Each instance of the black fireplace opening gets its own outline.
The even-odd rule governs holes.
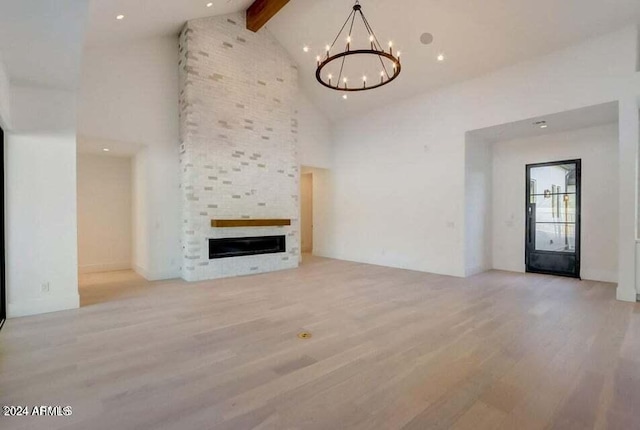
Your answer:
[[[209,239],[209,259],[215,259],[242,256],[265,254],[280,253],[286,252],[286,236],[282,235],[280,236],[244,237],[232,238]]]

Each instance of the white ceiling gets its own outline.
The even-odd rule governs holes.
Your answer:
[[[0,58],[5,65],[11,82],[15,84],[23,84],[70,89],[78,86],[82,46],[88,10],[88,0],[0,0]]]
[[[345,102],[337,92],[322,88],[315,80],[315,56],[332,40],[349,13],[353,3],[349,0],[291,0],[267,26],[301,67],[301,83],[316,105],[334,120],[362,113],[400,99],[484,74],[497,69],[560,49],[585,39],[612,31],[628,24],[640,22],[640,1],[636,0],[421,0],[360,0],[364,12],[381,41],[393,40],[394,46],[402,51],[402,73],[396,81],[386,87],[361,93],[351,93]],[[253,0],[92,0],[87,45],[115,44],[138,38],[177,33],[187,19],[230,13],[246,9]],[[419,38],[423,32],[431,32],[436,39],[430,46],[421,45]],[[440,51],[446,55],[446,62],[438,63],[435,58]],[[115,15],[125,14],[125,20],[115,21]],[[303,45],[311,46],[310,53],[302,52]],[[214,2],[213,8],[205,8],[208,1]]]
[[[90,31],[87,36],[86,46],[106,45],[121,43],[134,39],[151,37],[161,35],[178,34],[184,24],[189,20],[210,16],[227,14],[245,10],[252,4],[254,0],[91,0],[89,26]],[[121,14],[125,16],[124,20],[119,21],[114,18]],[[205,7],[208,2],[214,3],[212,7]]]
[[[89,154],[105,156],[126,157],[133,157],[140,151],[145,148],[143,145],[127,142],[123,142],[106,139],[102,139],[93,137],[89,137],[82,135],[77,135],[77,152],[83,154]],[[108,151],[103,150],[108,149]]]

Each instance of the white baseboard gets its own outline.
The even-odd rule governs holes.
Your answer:
[[[469,277],[472,276],[489,271],[491,269],[490,267],[482,266],[474,266],[476,267],[467,268],[465,271],[465,277]]]
[[[613,283],[617,283],[618,271],[602,270],[581,269],[581,278],[585,280],[589,280],[603,282]]]
[[[93,273],[113,271],[126,270],[131,269],[131,262],[123,262],[117,263],[106,263],[86,265],[78,267],[78,273]]]
[[[133,265],[133,270],[139,275],[149,281],[156,281],[163,280],[180,278],[181,276],[179,271],[172,270],[155,272],[149,271],[142,267],[137,265]]]
[[[617,300],[629,302],[637,302],[638,300],[638,296],[637,291],[629,289],[624,289],[623,287],[619,286],[618,285],[616,292],[616,296]]]
[[[80,300],[78,293],[59,296],[54,296],[31,299],[18,302],[7,302],[7,313],[8,318],[12,318],[60,311],[79,308]]]

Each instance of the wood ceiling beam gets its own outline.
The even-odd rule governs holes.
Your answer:
[[[256,32],[261,28],[286,5],[290,0],[255,0],[253,4],[247,9],[246,16],[246,25],[247,29]]]

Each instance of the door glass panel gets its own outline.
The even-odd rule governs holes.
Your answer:
[[[531,196],[532,203],[535,203],[535,222],[575,222],[576,218],[576,194],[557,194],[550,194],[546,196],[540,195]]]
[[[530,168],[530,200],[534,207],[535,214],[532,220],[535,224],[535,235],[534,250],[539,251],[549,251],[565,253],[575,253],[576,193],[576,163],[571,163],[534,167]]]
[[[570,164],[561,164],[548,166],[532,167],[530,171],[530,176],[531,180],[536,182],[536,189],[535,193],[532,190],[532,194],[545,194],[545,190],[552,191],[552,185],[561,186],[563,192],[567,190],[567,185],[571,185],[575,186],[575,177],[576,165],[572,163]]]
[[[538,251],[551,251],[567,253],[575,253],[575,224],[549,223],[536,223],[535,238],[535,249]]]

